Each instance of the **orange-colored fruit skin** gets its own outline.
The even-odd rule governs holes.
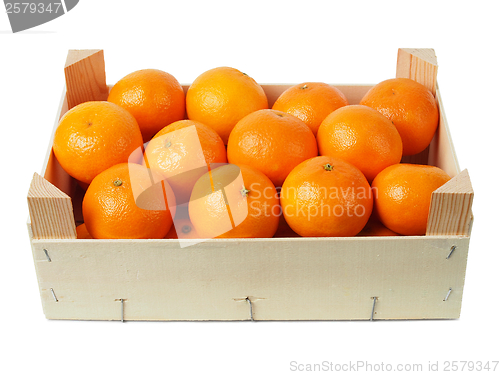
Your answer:
[[[362,230],[357,236],[399,236],[399,234],[391,230],[386,227],[378,220],[373,218],[373,213],[372,216],[368,221],[364,228]]]
[[[349,105],[338,109],[327,116],[320,126],[317,136],[318,146],[320,155],[331,156],[346,160],[361,170],[370,183],[377,174],[387,167],[400,162],[403,148],[401,138],[395,126],[384,116],[372,108],[360,105]]]
[[[88,231],[93,238],[100,239],[113,239],[128,238],[133,239],[164,238],[172,224],[172,218],[175,214],[175,197],[169,185],[160,176],[153,174],[156,184],[151,187],[150,171],[138,164],[122,163],[110,168],[96,176],[88,188],[84,196],[82,208],[84,220]]]
[[[77,239],[92,239],[92,237],[89,233],[84,222],[76,227]]]
[[[267,96],[261,86],[252,78],[238,70],[230,67],[218,67],[205,72],[196,78],[189,88],[186,95],[186,107],[188,118],[206,124],[215,130],[220,136],[225,144],[227,144],[230,133],[238,121],[247,115],[257,110],[268,108]]]
[[[341,159],[327,156],[319,156],[300,163],[289,175],[282,186],[280,201],[285,219],[293,231],[304,237],[331,237],[354,236],[360,232],[366,224],[372,212],[373,202],[370,186],[361,171],[351,164]]]
[[[395,232],[404,235],[425,235],[432,192],[450,180],[450,176],[439,168],[433,166],[409,164],[404,163],[391,166],[383,170],[374,180],[372,184],[375,205],[378,216],[383,225]]]
[[[195,182],[215,164],[227,163],[226,148],[219,135],[211,128],[199,122],[190,120],[182,120],[173,123],[160,130],[147,145],[145,152],[144,165],[161,174],[167,179],[175,194],[178,205],[188,202]],[[195,127],[197,136],[193,137],[193,133],[185,129],[193,126]]]
[[[239,121],[231,133],[227,147],[228,163],[249,165],[259,170],[269,177],[275,186],[281,186],[286,178],[293,168],[303,161],[318,155],[317,143],[313,133],[305,123],[294,116],[280,111],[267,109],[254,112]]]
[[[143,140],[137,122],[131,114],[122,108],[112,103],[103,101],[99,102],[88,102],[75,106],[62,117],[54,135],[53,148],[54,154],[65,171],[71,176],[85,184],[89,184],[99,173],[118,163],[128,162],[133,152],[139,156],[130,161],[138,161],[142,152]]]
[[[405,78],[396,78],[381,82],[370,89],[365,95],[360,102],[361,105],[365,105],[375,109],[391,120],[397,128],[403,143],[403,155],[412,155],[420,153],[429,145],[436,131],[439,121],[439,108],[432,92],[418,82]]]
[[[185,113],[185,95],[182,87],[174,76],[166,72],[155,69],[143,69],[129,74],[118,81],[111,89],[107,100],[116,104],[127,110],[136,118],[142,133],[145,142],[149,141],[151,137],[167,125],[173,122],[184,119]]]
[[[189,205],[189,216],[198,234],[204,238],[266,238],[273,237],[278,227],[280,211],[278,194],[272,182],[261,172],[249,166],[229,164],[215,169],[201,177],[195,185]]]
[[[347,99],[343,93],[337,88],[322,82],[305,82],[291,87],[284,91],[278,98],[273,105],[272,109],[288,113],[297,117],[309,126],[315,136],[316,136],[319,127],[324,119],[332,112],[339,108],[349,104]]]

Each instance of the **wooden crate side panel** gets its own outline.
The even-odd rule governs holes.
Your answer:
[[[457,176],[460,172],[459,162],[454,148],[448,123],[446,117],[442,98],[438,87],[436,94],[436,99],[439,105],[440,115],[439,126],[433,141],[430,146],[429,151],[429,164],[437,166],[445,171],[452,177]]]
[[[458,318],[460,313],[469,239],[465,237],[409,237],[405,238],[365,239],[314,239],[300,238],[293,241],[277,239],[265,240],[234,240],[210,241],[180,250],[176,240],[109,241],[93,240],[33,241],[33,249],[45,314],[50,319],[121,320],[121,299],[123,299],[125,320],[246,320],[250,318],[247,297],[251,300],[255,320],[365,320],[370,319],[373,297],[377,297],[374,319],[413,319]],[[452,246],[457,246],[451,257],[446,260]],[[50,263],[43,249],[48,251]],[[451,292],[445,302],[450,287]]]
[[[61,98],[56,117],[52,130],[49,143],[42,167],[41,174],[46,180],[68,195],[71,195],[74,188],[74,181],[64,170],[56,158],[52,149],[55,132],[59,122],[62,117],[68,110],[68,104],[66,91],[64,88]]]

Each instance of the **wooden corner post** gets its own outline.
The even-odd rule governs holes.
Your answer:
[[[469,236],[472,222],[472,205],[474,193],[467,169],[466,169],[432,193],[431,202],[427,225],[426,235],[454,235]]]
[[[96,101],[107,100],[108,94],[108,89],[106,82],[104,55],[103,50],[69,50],[64,70],[65,74],[66,86],[67,94],[68,110],[79,104],[88,101]]]
[[[28,194],[28,204],[33,238],[38,239],[76,239],[76,228],[73,213],[71,198],[38,174],[35,173],[32,180]]]
[[[434,49],[422,48],[400,48],[398,51],[396,78],[408,78],[424,85],[436,96],[437,78],[437,60]]]

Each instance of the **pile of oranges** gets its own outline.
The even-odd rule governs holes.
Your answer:
[[[112,87],[107,101],[86,102],[72,108],[61,119],[54,137],[53,151],[60,164],[85,190],[82,208],[84,223],[77,228],[78,238],[223,238],[307,236],[312,237],[368,235],[424,235],[432,192],[451,178],[438,167],[401,163],[402,156],[420,153],[428,147],[438,126],[439,110],[433,94],[421,84],[408,79],[390,79],[379,83],[369,90],[359,104],[350,104],[341,91],[326,83],[306,82],[290,87],[270,106],[264,90],[253,78],[235,68],[221,67],[201,73],[185,92],[174,76],[160,70],[148,69],[129,74]]]

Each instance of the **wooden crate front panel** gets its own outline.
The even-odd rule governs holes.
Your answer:
[[[124,299],[124,320],[246,320],[250,319],[247,296],[252,302],[254,320],[365,320],[370,318],[373,301],[372,297],[377,297],[374,319],[414,319],[459,318],[463,290],[469,239],[465,237],[423,237],[366,238],[297,238],[292,241],[286,239],[212,240],[182,249],[175,240],[32,240],[32,246],[45,316],[50,319],[121,320],[121,304],[120,299]],[[452,255],[446,260],[452,246],[457,246]],[[448,299],[443,301],[451,288]]]

